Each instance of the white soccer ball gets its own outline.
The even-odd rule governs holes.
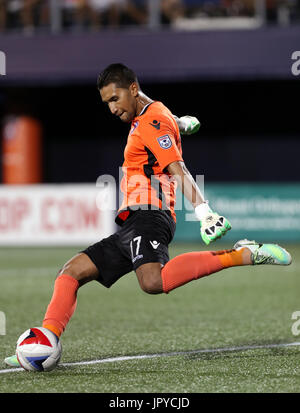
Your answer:
[[[51,371],[56,367],[60,360],[62,349],[61,343],[58,337],[51,331],[43,327],[35,327],[27,330],[20,336],[17,342],[16,352],[17,358],[20,364],[25,370],[32,371]]]

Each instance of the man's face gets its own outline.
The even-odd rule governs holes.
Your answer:
[[[137,92],[135,84],[132,84],[128,89],[124,88],[117,87],[116,83],[111,83],[106,86],[100,89],[100,93],[102,101],[107,104],[112,114],[117,116],[124,122],[128,123],[132,121],[136,115],[136,110],[137,104],[136,100]]]

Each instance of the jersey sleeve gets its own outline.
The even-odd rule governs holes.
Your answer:
[[[173,126],[171,121],[166,116],[156,116],[155,119],[152,117],[148,117],[143,122],[140,129],[141,138],[143,143],[153,154],[157,160],[161,169],[163,170],[171,163],[177,161],[183,161],[182,155],[177,145],[176,134],[176,130]]]

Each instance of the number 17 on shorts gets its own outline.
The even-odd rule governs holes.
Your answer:
[[[138,236],[134,238],[133,238],[130,243],[131,255],[132,258],[132,262],[133,264],[136,260],[141,259],[143,258],[143,254],[140,254],[140,248],[142,237],[143,236]]]

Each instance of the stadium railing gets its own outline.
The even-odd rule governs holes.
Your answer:
[[[276,24],[282,26],[287,26],[300,21],[300,2],[296,0],[0,0],[0,33],[15,31],[31,34],[37,31],[43,31],[56,33],[63,31],[89,30],[94,31],[107,28],[120,29],[127,27],[141,27],[153,30],[166,27],[177,30],[229,29],[236,28],[256,28],[268,24]]]

